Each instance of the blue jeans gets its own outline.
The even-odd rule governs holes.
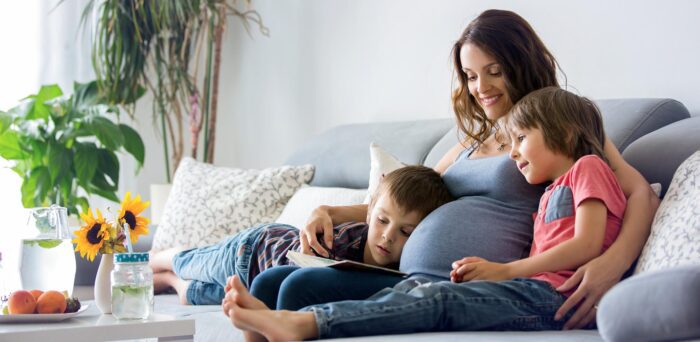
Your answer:
[[[554,321],[554,314],[567,298],[555,290],[549,283],[537,280],[521,278],[502,282],[476,281],[457,284],[448,281],[432,282],[424,278],[417,277],[405,280],[390,289],[384,289],[365,301],[345,301],[306,307],[301,311],[312,311],[315,316],[320,338],[330,338],[437,331],[508,330],[561,330],[568,316],[559,321]]]
[[[173,258],[173,271],[179,278],[191,281],[187,289],[186,295],[188,302],[194,305],[217,305],[221,303],[225,295],[224,289],[226,284],[227,278],[237,274],[245,286],[249,288],[249,281],[251,257],[254,263],[257,259],[252,257],[254,247],[258,245],[261,234],[268,225],[259,225],[232,236],[214,245],[201,248],[190,249],[179,253]]]
[[[310,305],[334,302],[344,300],[360,300],[368,298],[382,289],[392,287],[404,279],[398,276],[366,272],[339,270],[331,268],[300,268],[293,266],[281,266],[269,269],[263,272],[256,277],[251,287],[251,293],[265,303],[268,307],[280,310],[297,310]]]

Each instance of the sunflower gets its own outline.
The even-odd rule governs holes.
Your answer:
[[[118,217],[118,221],[121,227],[124,223],[128,224],[130,231],[130,239],[132,243],[136,243],[140,235],[149,234],[148,225],[150,221],[146,217],[139,216],[150,204],[150,202],[141,202],[141,197],[140,195],[131,200],[131,192],[127,192],[124,199],[121,204],[120,212]]]
[[[105,242],[109,237],[108,226],[99,209],[96,209],[97,218],[92,215],[92,210],[88,209],[88,213],[81,213],[80,216],[85,224],[78,230],[74,233],[77,237],[71,241],[77,245],[74,251],[79,251],[83,259],[87,254],[87,258],[91,261],[93,261],[96,255]]]

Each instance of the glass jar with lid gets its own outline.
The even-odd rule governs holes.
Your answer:
[[[120,253],[114,255],[115,263],[115,267],[111,274],[112,312],[113,316],[119,319],[144,319],[148,318],[153,310],[153,300],[154,296],[153,279],[153,273],[148,264],[149,257],[148,253]]]

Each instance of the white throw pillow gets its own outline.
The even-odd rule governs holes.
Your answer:
[[[651,233],[641,254],[635,273],[639,273],[689,264],[700,265],[700,151],[697,151],[682,163],[676,171],[667,192],[656,213],[652,224]]]
[[[385,149],[373,142],[370,145],[370,163],[369,185],[365,199],[362,203],[369,204],[372,195],[376,189],[380,181],[382,176],[402,167],[407,166],[394,156],[385,150]]]
[[[321,205],[342,206],[362,204],[367,193],[367,189],[356,189],[329,187],[313,187],[305,185],[294,194],[285,207],[281,215],[277,218],[276,222],[291,225],[298,228],[304,227],[313,210]]]
[[[661,197],[662,187],[663,186],[659,183],[651,183],[650,186],[652,190],[656,195],[657,197]]]
[[[188,248],[210,245],[250,227],[261,223],[274,222],[281,212],[287,202],[297,189],[312,178],[314,170],[313,165],[295,166],[285,166],[260,170],[250,170],[219,167],[196,161],[191,158],[183,158],[176,172],[171,192],[165,205],[161,222],[154,236],[153,250],[179,246]]]

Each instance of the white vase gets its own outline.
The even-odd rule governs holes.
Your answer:
[[[111,305],[111,272],[114,267],[113,254],[103,254],[99,265],[94,284],[94,300],[99,310],[104,314],[111,314],[112,310]]]

